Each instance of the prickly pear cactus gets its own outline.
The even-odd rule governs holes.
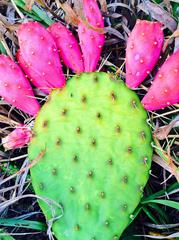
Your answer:
[[[63,212],[63,216],[53,223],[53,231],[58,240],[117,240],[129,223],[130,217],[140,200],[143,189],[148,179],[152,153],[151,142],[151,133],[146,121],[147,115],[135,93],[127,88],[121,80],[105,73],[84,73],[79,76],[75,76],[68,81],[66,88],[53,91],[48,102],[43,106],[38,115],[35,123],[34,136],[30,144],[29,151],[30,160],[38,162],[31,169],[32,181],[36,194],[42,197],[51,199],[62,206]],[[45,215],[48,220],[52,218],[52,212],[50,207],[40,199],[39,203]],[[62,214],[62,210],[56,208],[55,218]],[[38,158],[42,152],[45,153]]]

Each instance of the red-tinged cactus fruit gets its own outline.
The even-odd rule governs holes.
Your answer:
[[[47,93],[56,88],[60,88],[64,87],[65,83],[65,79],[59,57],[56,44],[51,35],[42,25],[36,22],[30,22],[21,24],[17,32],[20,48],[20,53],[18,54],[19,58],[18,59],[19,63],[34,85],[44,92]]]
[[[179,102],[179,50],[178,50],[171,56],[165,61],[161,68],[158,72],[148,92],[145,96],[142,101],[142,103],[145,109],[150,110],[156,110],[167,107],[168,106],[172,104],[175,104]]]
[[[78,25],[78,36],[79,34],[80,43],[83,55],[84,62],[85,72],[91,72],[95,71],[100,57],[105,38],[104,33],[97,32],[96,30],[91,29],[91,28],[80,21]],[[104,21],[99,8],[96,0],[83,0],[83,5],[84,15],[89,24],[90,25],[95,28],[100,28],[103,32],[104,25]]]
[[[25,76],[25,77],[30,79],[29,80],[30,82],[34,82],[33,81],[30,77],[30,72],[28,71],[29,69],[27,64],[23,58],[22,57],[22,53],[21,55],[20,49],[18,49],[16,55],[17,62],[20,66],[22,70],[23,70],[26,75]]]
[[[4,55],[0,55],[0,95],[6,102],[11,104],[21,110],[29,114],[30,115],[36,115],[40,108],[39,104],[35,98],[33,91],[29,82],[28,82],[19,66],[15,63],[8,57]]]
[[[82,55],[80,47],[76,39],[72,33],[72,32],[59,22],[51,25],[48,29],[55,41],[61,58],[66,66],[72,69],[74,72],[79,73],[84,72],[84,67]]]
[[[28,77],[29,81],[42,91],[47,94],[49,94],[51,87],[49,84],[47,89],[47,84],[49,83],[45,82],[44,81],[43,86],[46,86],[44,87],[42,87],[42,81],[36,81],[31,78],[31,71],[27,64],[23,58],[21,53],[20,50],[19,48],[16,54],[16,56],[18,63],[19,64],[26,75],[25,75],[27,79]]]
[[[31,138],[32,134],[30,127],[26,126],[27,125],[20,124],[20,125],[16,127],[16,129],[12,131],[9,135],[2,139],[2,143],[5,149],[8,150],[13,149],[20,148],[24,146],[29,143]]]
[[[144,20],[137,20],[137,22],[129,37],[127,42],[126,55],[126,83],[129,88],[134,88],[138,87],[141,82],[145,79],[152,70],[157,62],[159,58],[161,50],[163,45],[164,39],[164,35],[162,29],[162,24],[159,22],[152,22]]]

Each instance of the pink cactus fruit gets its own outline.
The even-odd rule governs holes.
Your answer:
[[[7,102],[11,104],[21,110],[31,115],[36,115],[40,108],[40,106],[35,97],[29,82],[28,82],[19,66],[15,63],[8,57],[4,55],[0,55],[0,96]]]
[[[56,44],[59,51],[60,56],[66,66],[72,69],[74,72],[79,73],[84,72],[84,68],[82,55],[81,50],[78,43],[76,39],[70,30],[69,30],[63,25],[59,22],[51,25],[48,29],[54,39]]]
[[[142,101],[142,103],[145,109],[150,110],[156,110],[167,107],[168,106],[172,104],[175,104],[179,102],[179,50],[176,51],[176,52],[165,61],[161,68],[158,72],[148,92],[145,96]]]
[[[30,127],[26,126],[27,125],[20,124],[16,129],[12,131],[9,135],[2,139],[2,143],[5,149],[8,150],[13,149],[20,148],[29,143],[32,133]]]
[[[147,76],[152,70],[157,62],[158,61],[163,44],[164,40],[164,35],[162,29],[161,30],[162,24],[159,22],[153,22],[142,20],[137,20],[137,22],[129,37],[127,42],[126,55],[126,83],[129,88],[135,88],[139,86],[139,85]]]
[[[31,77],[30,79],[31,74],[31,70],[28,66],[24,59],[23,59],[22,55],[20,51],[20,50],[19,48],[16,54],[16,57],[19,65],[26,75],[25,75],[28,80],[33,84],[34,82],[34,85],[42,91],[47,94],[51,93],[50,92],[49,87],[47,90],[47,87],[42,88],[42,83],[38,81],[36,83]],[[47,85],[46,81],[44,84],[45,85]]]
[[[83,55],[84,62],[85,72],[91,72],[95,71],[100,57],[105,38],[104,34],[90,28],[82,22],[80,21],[78,25],[78,33],[80,41],[80,43]],[[96,0],[83,0],[83,5],[84,15],[89,24],[93,27],[98,28],[104,29],[104,21],[101,13]]]
[[[28,71],[29,69],[27,65],[27,64],[22,57],[22,55],[20,51],[20,49],[18,49],[16,55],[17,61],[21,68],[24,72],[26,75],[25,75],[27,79],[29,75],[30,77],[30,72]],[[31,80],[29,76],[29,79],[32,83],[32,78]]]
[[[27,23],[21,24],[17,32],[19,41],[20,48],[20,52],[18,54],[18,59],[19,63],[34,85],[44,92],[47,93],[56,88],[60,88],[64,87],[65,83],[65,78],[63,73],[62,68],[58,54],[57,48],[54,40],[50,33],[40,24],[36,22],[29,22]]]

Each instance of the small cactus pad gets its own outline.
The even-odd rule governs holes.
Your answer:
[[[39,200],[39,204],[48,220],[55,219],[52,228],[57,239],[64,240],[111,240],[118,239],[129,223],[131,215],[138,204],[142,195],[143,189],[148,179],[152,156],[151,137],[150,129],[146,122],[147,115],[135,93],[127,88],[121,80],[112,75],[105,73],[84,73],[79,76],[75,76],[68,81],[66,88],[59,90],[54,90],[50,96],[49,101],[43,106],[36,119],[34,130],[34,134],[29,147],[29,154],[30,160],[37,163],[31,169],[32,181],[36,194],[42,198],[53,200],[53,204],[47,204],[43,200]],[[59,203],[61,208],[57,207]],[[64,215],[60,218],[60,214]]]

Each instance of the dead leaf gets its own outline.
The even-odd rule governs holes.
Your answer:
[[[66,22],[71,24],[75,26],[76,26],[81,22],[88,27],[88,28],[93,30],[102,34],[104,33],[104,29],[102,28],[92,27],[94,26],[90,25],[86,18],[84,16],[83,9],[83,5],[81,0],[77,1],[74,2],[74,9],[72,9],[72,8],[69,4],[65,3],[61,4],[59,0],[55,0],[56,4],[57,4],[58,8],[62,8],[66,14],[65,17]]]
[[[73,24],[75,26],[77,26],[79,22],[79,18],[78,17],[74,11],[69,4],[65,3],[64,4],[60,4],[62,5],[61,8],[65,11],[66,15],[65,18],[67,22]]]
[[[178,35],[175,39],[175,45],[174,52],[178,50],[179,50],[179,24],[178,22],[177,32],[178,30]]]
[[[19,124],[19,123],[15,121],[10,118],[7,117],[3,115],[0,115],[0,122],[3,123],[8,124],[12,126],[18,126]]]
[[[134,16],[135,14],[135,13],[129,5],[124,3],[118,3],[114,2],[116,3],[111,3],[106,6],[109,8],[111,8],[116,9],[117,7],[121,8],[125,8],[129,10]]]
[[[179,50],[179,29],[177,29],[171,36],[170,35],[166,41],[165,42],[162,50],[164,53],[169,44],[171,44],[173,42],[173,38],[177,38],[175,40],[175,44],[178,38],[178,48]],[[175,50],[173,51],[177,51],[176,50],[178,49]]]
[[[117,30],[109,26],[107,27],[105,27],[105,33],[108,33],[114,35],[119,38],[123,40],[125,40],[124,36]]]
[[[0,185],[1,185],[10,180],[11,179],[12,179],[18,175],[28,170],[34,166],[35,165],[36,165],[39,160],[44,156],[46,152],[46,147],[45,150],[42,150],[35,159],[34,159],[26,166],[21,168],[20,170],[13,174],[2,180],[1,179]]]
[[[151,1],[147,0],[146,1],[138,5],[138,8],[143,11],[150,16],[158,21],[163,23],[165,27],[170,29],[173,33],[175,31],[177,27],[177,23],[176,22],[167,11],[166,11],[158,4],[152,3]]]
[[[27,11],[31,11],[32,9],[33,3],[34,5],[35,0],[25,0],[25,7]]]
[[[5,17],[1,14],[0,15],[0,34],[2,35],[6,35],[10,40],[16,44],[18,43],[16,38],[15,38],[13,34],[14,32],[15,29],[16,31],[18,24],[13,24],[13,25],[9,23]]]
[[[169,165],[167,162],[157,155],[154,154],[153,157],[153,161],[155,162],[162,167],[167,171],[171,173],[173,175],[174,175],[178,182],[179,182],[179,173],[178,169],[174,164],[172,161]]]
[[[43,1],[44,0],[35,0],[37,1],[33,0],[25,0],[25,9],[26,7],[27,11],[31,11],[33,6],[35,2],[39,3],[42,7],[45,7],[45,5]]]
[[[0,2],[0,6],[6,5],[4,6],[9,5],[9,2],[6,0],[1,0]]]
[[[168,12],[172,13],[172,7],[170,1],[171,0],[164,0],[164,4],[166,5]]]
[[[82,0],[78,0],[80,1],[75,1],[74,4],[74,9],[78,17],[78,22],[81,21],[86,27],[95,31],[102,34],[104,33],[104,29],[102,28],[98,28],[91,25],[87,20],[84,15],[83,7],[83,3]]]
[[[107,12],[107,4],[106,0],[99,0],[101,7],[101,8],[103,12]]]
[[[9,57],[13,60],[14,60],[14,58],[10,50],[8,45],[7,44],[5,39],[2,33],[0,31],[0,41],[5,49]]]
[[[55,0],[56,3],[58,8],[62,8],[66,15],[65,14],[65,19],[67,22],[68,23],[73,24],[71,25],[77,26],[79,22],[78,16],[77,15],[74,10],[73,10],[69,4],[65,3],[61,4],[59,0]]]
[[[75,12],[77,15],[77,16],[81,16],[82,20],[83,19],[85,18],[83,11],[83,0],[77,0],[79,1],[74,1],[74,8],[73,8]]]
[[[166,138],[167,138],[168,135],[172,128],[177,127],[179,126],[179,115],[173,119],[170,123],[170,124],[160,127],[155,130],[154,135],[157,139],[162,140]]]

